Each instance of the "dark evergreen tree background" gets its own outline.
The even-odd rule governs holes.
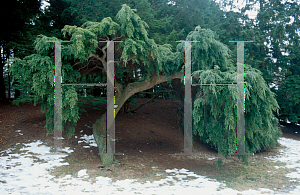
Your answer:
[[[40,11],[39,9],[41,5],[41,0],[11,0],[13,1],[2,2],[0,7],[1,25],[2,27],[0,33],[0,48],[1,52],[0,59],[0,66],[1,70],[0,75],[0,99],[5,100],[5,88],[8,87],[8,81],[5,82],[4,79],[5,74],[3,69],[8,59],[10,59],[12,53],[18,53],[18,50],[22,50],[23,55],[28,55],[28,48],[23,47],[25,46],[24,42],[27,42],[26,38],[32,22],[32,18],[34,18]],[[6,82],[7,86],[4,86]]]

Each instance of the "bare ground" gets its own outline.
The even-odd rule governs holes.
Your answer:
[[[65,158],[70,165],[58,167],[50,173],[58,177],[68,174],[75,176],[78,171],[86,168],[91,179],[100,176],[106,176],[115,179],[126,179],[128,178],[137,179],[142,182],[148,180],[152,181],[166,177],[165,169],[184,168],[204,176],[226,182],[227,186],[240,191],[251,189],[265,188],[281,190],[291,189],[294,184],[284,175],[295,170],[289,169],[274,169],[275,165],[279,166],[283,164],[276,162],[271,162],[263,157],[276,155],[278,151],[281,147],[274,148],[269,151],[256,154],[250,159],[248,168],[235,156],[231,156],[226,159],[223,158],[223,166],[217,170],[216,161],[220,156],[206,144],[198,140],[196,136],[194,140],[194,151],[198,155],[186,156],[173,154],[183,152],[183,131],[180,126],[176,111],[181,106],[179,101],[166,99],[166,100],[158,98],[144,106],[131,115],[120,112],[116,118],[116,152],[125,154],[121,156],[116,156],[119,162],[110,166],[102,166],[97,147],[83,148],[83,144],[78,144],[79,137],[85,134],[91,135],[93,123],[105,112],[105,106],[100,107],[102,110],[89,109],[88,114],[83,114],[77,124],[75,135],[68,139],[63,132],[63,147],[69,147],[75,151]],[[44,128],[46,121],[45,114],[41,113],[40,105],[24,104],[19,106],[8,104],[0,103],[0,150],[5,150],[13,146],[17,143],[25,143],[35,140],[42,140],[46,145],[53,146],[53,136],[46,136],[46,129]],[[282,127],[283,137],[300,140],[300,127]],[[136,102],[140,104],[148,100],[145,98],[136,98]],[[15,131],[20,129],[23,135]],[[299,135],[294,132],[299,130]],[[158,172],[161,176],[155,176]],[[133,108],[137,106],[130,105]]]

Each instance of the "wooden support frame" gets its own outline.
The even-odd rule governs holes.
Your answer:
[[[245,108],[245,96],[244,92],[245,88],[244,83],[245,85],[244,78],[244,42],[254,42],[252,41],[228,41],[231,42],[237,42],[237,83],[217,84],[207,84],[203,83],[199,84],[192,84],[191,56],[191,43],[200,41],[187,41],[189,40],[183,41],[176,41],[185,43],[185,76],[184,80],[185,88],[184,111],[184,153],[176,154],[174,155],[193,155],[192,148],[193,150],[192,139],[192,105],[191,90],[191,86],[237,86],[237,147],[237,152],[231,155],[253,155],[253,153],[245,153],[245,120],[244,116]]]
[[[61,42],[71,42],[69,41],[65,41],[57,40],[55,41],[47,41],[50,42],[55,42],[55,64],[54,87],[55,85],[54,94],[54,137],[55,153],[53,154],[61,153],[62,147],[62,90],[62,86],[107,86],[107,144],[109,141],[111,147],[107,148],[107,154],[120,155],[124,155],[124,153],[115,153],[115,105],[114,88],[115,90],[114,83],[114,42],[123,42],[121,41],[98,41],[101,42],[107,42],[107,83],[62,83],[62,76],[61,69],[62,71],[61,50]]]

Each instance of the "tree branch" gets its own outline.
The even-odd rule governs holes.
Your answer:
[[[152,101],[156,96],[155,94],[151,99],[144,103],[143,103],[140,105],[138,107],[126,112],[126,113],[130,113],[136,111],[137,110],[146,104]]]
[[[107,68],[107,62],[105,60],[105,56],[101,57],[99,57],[99,56],[95,54],[92,54],[88,57],[93,57],[101,61],[102,64],[105,71],[106,73],[107,71],[106,66]]]
[[[120,38],[125,38],[122,36],[118,37],[117,37],[112,40],[114,41],[118,41],[123,40]],[[120,40],[118,40],[119,38]]]
[[[150,92],[141,92],[139,93],[146,94],[151,94],[164,93],[170,93],[175,91],[172,90],[162,90],[164,91]]]
[[[126,88],[124,89],[122,93],[117,95],[116,98],[116,104],[120,106],[116,109],[116,116],[122,106],[128,98],[129,98],[136,93],[149,89],[156,85],[167,81],[167,77],[164,75],[159,75],[159,76],[156,74],[151,77],[150,78],[143,81],[137,81],[133,83],[128,84]],[[168,78],[171,79],[176,79],[176,78],[180,79],[182,78],[184,74],[180,72],[177,72],[175,73]]]
[[[92,58],[91,57],[85,66],[80,68],[78,71],[80,71],[80,70],[85,68],[88,67],[89,63],[94,59]]]
[[[96,66],[94,67],[90,70],[88,72],[86,75],[87,75],[92,71],[98,69],[102,70],[103,68]]]

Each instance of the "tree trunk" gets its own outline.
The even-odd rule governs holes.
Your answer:
[[[93,135],[98,147],[101,160],[104,165],[108,165],[112,164],[115,160],[114,154],[113,156],[112,154],[111,156],[112,152],[106,151],[110,149],[110,144],[109,140],[107,143],[106,123],[106,113],[103,115],[94,123],[93,128]]]
[[[15,88],[15,92],[14,99],[18,99],[16,98],[20,97],[21,93],[20,90],[16,89]]]
[[[5,84],[4,82],[3,71],[4,64],[1,59],[0,69],[1,67],[0,76],[0,99],[4,100],[5,98],[6,100],[5,89]]]
[[[129,105],[130,101],[128,100],[126,100],[120,111],[122,112],[120,113],[125,113],[129,112]]]
[[[128,84],[126,88],[124,89],[123,90],[122,85],[116,82],[115,81],[116,85],[115,85],[117,92],[115,100],[115,104],[119,106],[118,107],[115,111],[115,117],[123,106],[126,101],[133,95],[136,93],[149,89],[160,83],[166,82],[167,81],[167,77],[163,75],[157,76],[159,75],[154,75],[149,79],[147,79],[143,81],[140,81]],[[110,153],[105,154],[103,153],[106,153],[106,144],[107,146],[107,152],[112,149],[111,148],[109,144],[109,141],[107,141],[106,132],[106,112],[105,114],[100,117],[100,118],[96,120],[95,124],[93,126],[93,133],[96,144],[97,143],[99,150],[100,157],[103,164],[109,165],[113,163],[115,161],[115,157],[114,156],[109,154]],[[180,78],[182,78],[183,74],[184,73],[179,72],[175,72],[171,77],[171,79]]]
[[[8,64],[8,99],[12,98],[11,97],[11,96],[10,89],[11,91],[10,84],[10,77],[9,70],[10,66],[9,65],[9,61]]]

